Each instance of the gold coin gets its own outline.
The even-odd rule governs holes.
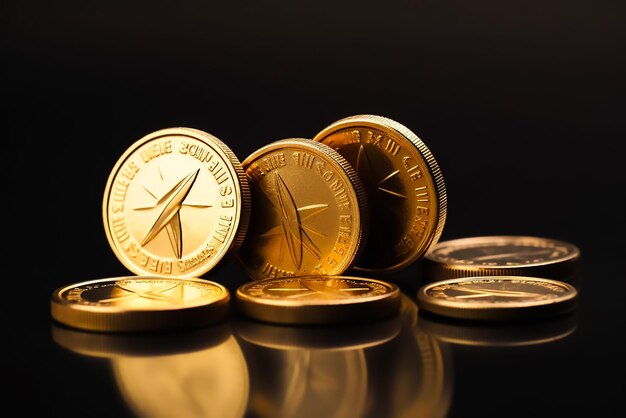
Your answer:
[[[556,315],[571,311],[575,308],[578,292],[573,286],[561,281],[533,277],[515,276],[485,276],[481,277],[460,278],[438,281],[422,286],[417,292],[417,301],[419,309],[439,315],[463,319],[490,320],[509,320],[542,318],[552,315]]]
[[[313,276],[268,279],[250,282],[239,287],[236,292],[237,303],[242,313],[252,318],[268,322],[298,324],[314,324],[355,322],[389,317],[397,313],[400,307],[400,292],[398,286],[384,281],[357,277],[317,275]]]
[[[61,287],[54,291],[51,298],[51,312],[52,318],[62,324],[76,328],[95,331],[148,331],[191,328],[215,323],[225,318],[229,310],[230,295],[227,289],[219,283],[197,278],[183,278],[130,276],[95,280],[83,282]]]
[[[432,247],[426,254],[423,261],[424,276],[430,281],[448,279],[458,277],[492,276],[499,275],[518,275],[557,279],[563,281],[572,282],[579,264],[580,250],[573,244],[559,240],[528,236],[481,236],[442,241]]]
[[[366,236],[368,221],[368,208],[366,198],[360,182],[353,169],[339,154],[327,146],[307,139],[294,138],[276,141],[259,149],[246,158],[242,164],[249,181],[252,195],[253,215],[244,241],[238,252],[238,258],[249,274],[255,280],[272,278],[318,274],[338,275],[344,272],[358,257]]]
[[[372,224],[368,241],[362,256],[356,264],[355,269],[380,274],[388,274],[406,268],[422,256],[439,239],[445,223],[447,208],[446,190],[440,169],[430,150],[414,133],[399,123],[384,117],[373,115],[355,115],[332,123],[317,134],[313,139],[330,146],[346,158],[355,168],[365,188],[371,207]]]
[[[233,253],[241,243],[247,227],[250,209],[248,184],[238,159],[226,145],[211,134],[195,129],[181,127],[164,129],[148,134],[130,146],[117,162],[109,176],[103,199],[103,220],[108,241],[119,260],[134,274],[180,277],[199,277],[211,269],[227,254]]]

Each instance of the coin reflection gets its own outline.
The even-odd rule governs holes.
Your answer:
[[[539,321],[517,322],[502,324],[455,320],[451,318],[445,318],[424,313],[419,315],[419,327],[439,341],[455,344],[474,346],[504,347],[511,346],[524,346],[548,343],[566,338],[575,332],[577,325],[577,315],[575,312]]]
[[[235,335],[240,342],[250,370],[250,400],[247,411],[250,416],[278,418],[337,417],[346,418],[369,417],[413,417],[420,416],[437,417],[446,415],[451,397],[451,374],[448,370],[450,359],[446,349],[428,335],[416,329],[417,306],[404,294],[401,312],[396,316],[385,320],[369,321],[353,326],[293,326],[269,324],[241,318],[234,322]]]
[[[84,332],[53,325],[52,332],[53,339],[60,345],[79,354],[107,358],[111,360],[112,371],[121,394],[132,411],[139,417],[151,418],[158,417],[213,417],[218,418],[243,417],[248,400],[249,386],[248,370],[240,347],[230,330],[230,324],[224,324],[182,333],[139,335],[105,334]]]

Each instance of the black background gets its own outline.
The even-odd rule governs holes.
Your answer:
[[[625,14],[623,1],[514,0],[361,2],[289,2],[87,1],[2,2],[3,202],[4,234],[3,346],[3,374],[10,401],[26,413],[41,406],[52,416],[115,416],[120,399],[102,400],[97,394],[110,378],[66,368],[68,357],[50,338],[49,296],[56,287],[74,282],[132,274],[121,265],[107,243],[101,215],[103,192],[110,170],[129,145],[154,130],[180,125],[206,130],[224,141],[241,160],[263,144],[289,137],[310,138],[329,123],[346,116],[368,112],[392,118],[415,132],[432,151],[443,172],[448,198],[448,216],[441,240],[478,235],[528,235],[555,238],[576,244],[581,248],[584,271],[577,329],[568,339],[537,348],[482,352],[455,351],[456,379],[450,417],[479,416],[616,416],[623,408],[624,257],[623,184]],[[397,277],[419,285],[418,264]],[[232,263],[225,271],[231,274],[239,267]]]

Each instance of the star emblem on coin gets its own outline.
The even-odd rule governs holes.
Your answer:
[[[322,232],[304,224],[307,220],[328,209],[328,204],[316,204],[298,207],[283,178],[276,172],[274,175],[274,181],[276,188],[276,192],[273,198],[267,197],[276,209],[279,215],[280,224],[273,227],[260,236],[265,237],[280,235],[283,239],[280,246],[280,258],[283,259],[284,247],[285,242],[292,260],[297,269],[300,269],[302,264],[302,255],[303,249],[307,250],[319,260],[321,256],[321,251],[311,238],[310,234],[326,237]]]

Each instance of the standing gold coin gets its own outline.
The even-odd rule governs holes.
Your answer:
[[[356,277],[316,275],[310,276],[270,279],[255,281],[243,285],[238,288],[236,294],[238,306],[242,313],[254,319],[270,322],[290,324],[314,324],[355,322],[390,317],[399,311],[401,301],[399,288],[394,284],[379,280]]]
[[[201,276],[215,266],[222,258],[240,245],[248,224],[250,205],[248,184],[238,159],[224,143],[206,132],[189,128],[168,128],[151,133],[134,143],[118,160],[109,177],[103,198],[103,217],[106,236],[118,259],[134,274],[185,277]]]
[[[440,238],[446,218],[447,200],[443,178],[438,165],[429,149],[413,132],[395,121],[377,115],[355,115],[332,123],[316,135],[313,139],[330,146],[346,158],[355,168],[364,186],[371,205],[371,215],[373,220],[367,245],[355,269],[380,274],[388,274],[407,267],[422,256]]]
[[[528,236],[483,236],[457,239],[439,242],[426,253],[423,266],[425,277],[431,281],[460,277],[503,275],[518,275],[544,277],[570,282],[576,271],[580,257],[580,250],[573,244],[559,240]]]
[[[461,278],[438,281],[421,287],[418,291],[417,300],[419,308],[439,315],[463,319],[490,320],[506,320],[539,318],[568,312],[574,309],[577,298],[577,291],[573,286],[561,281],[532,277],[516,276],[486,276],[482,277]]]
[[[148,331],[193,328],[215,323],[225,318],[228,312],[230,300],[230,294],[226,287],[212,281],[196,278],[179,278],[140,276],[109,278],[73,284],[59,288],[53,292],[51,300],[51,318],[64,325],[83,330],[120,332],[133,331]]]
[[[326,145],[306,139],[295,138],[276,141],[257,150],[244,160],[242,164],[249,182],[254,210],[246,237],[238,253],[239,260],[253,279],[260,279],[317,274],[340,274],[350,267],[359,256],[368,226],[368,209],[366,197],[355,171],[343,157]]]

